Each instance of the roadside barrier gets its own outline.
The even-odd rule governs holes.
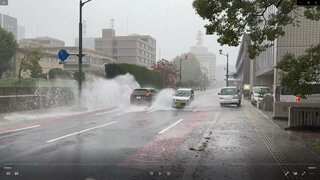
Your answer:
[[[305,103],[288,102],[276,102],[274,103],[273,114],[273,118],[275,119],[279,118],[283,118],[287,119],[289,116],[289,107],[319,107],[320,109],[320,103],[309,103],[303,102]]]
[[[314,127],[320,127],[320,107],[289,107],[289,117],[288,126],[289,128],[294,127],[307,127],[305,126]]]

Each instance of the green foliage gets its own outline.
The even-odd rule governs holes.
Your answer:
[[[63,70],[59,68],[52,68],[54,69],[50,69],[48,73],[49,77],[49,79],[72,79],[72,77],[70,73],[70,72]]]
[[[15,55],[16,51],[17,51],[18,45],[13,34],[11,32],[7,32],[7,31],[0,27],[0,78],[5,71],[9,70],[12,66],[11,58]]]
[[[189,53],[190,54],[186,54],[179,56],[177,56],[173,61],[173,63],[178,71],[180,70],[180,60],[181,62],[181,80],[182,82],[193,81],[201,81],[202,77],[202,73],[200,68],[200,64],[196,57],[193,54]]]
[[[80,75],[79,71],[76,71],[74,74],[74,79],[78,81],[80,80]],[[82,73],[82,81],[85,81],[86,79],[85,73],[83,71]]]
[[[110,64],[106,64],[105,67],[106,77],[109,78],[113,78],[119,75],[123,75],[127,73],[129,73],[134,76],[136,80],[140,85],[142,87],[146,86],[150,86],[161,89],[164,85],[164,80],[160,73],[146,68],[141,66],[139,66],[132,64],[122,63],[120,64],[116,63],[112,63]]]
[[[298,95],[304,98],[311,93],[312,89],[311,83],[320,83],[320,44],[316,46],[308,49],[307,49],[305,54],[297,57],[291,54],[286,54],[282,59],[277,65],[276,68],[282,70],[281,79],[281,84],[286,87],[294,93],[294,95]]]
[[[193,0],[193,7],[199,16],[210,22],[205,25],[207,35],[208,34],[215,34],[219,36],[218,41],[221,45],[237,46],[239,45],[241,36],[245,33],[249,34],[253,43],[249,47],[250,58],[254,59],[258,55],[272,45],[272,41],[285,34],[284,29],[285,26],[291,24],[295,26],[299,25],[298,16],[301,16],[302,11],[306,18],[313,20],[320,20],[320,6],[307,6],[303,9],[296,5],[296,0],[213,0]],[[277,8],[277,13],[273,13],[267,16],[266,12],[268,8]]]
[[[21,59],[19,69],[18,78],[21,79],[21,72],[28,71],[29,69],[30,73],[30,77],[35,78],[40,77],[38,76],[42,73],[42,69],[39,63],[40,59],[42,58],[41,51],[41,50],[37,48],[35,49],[27,49],[25,53],[24,51],[24,57]]]

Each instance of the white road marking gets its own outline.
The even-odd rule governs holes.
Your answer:
[[[159,132],[158,134],[162,134],[176,125],[182,121],[184,120],[182,119],[179,120],[168,127]]]
[[[35,126],[31,126],[17,129],[7,131],[1,132],[0,133],[0,134],[4,134],[7,133],[19,131],[29,129],[40,127],[42,125],[33,125]]]
[[[83,130],[73,133],[69,134],[53,139],[46,141],[48,143],[54,142],[68,137],[79,134],[85,132],[95,129],[110,125],[118,122],[116,121],[114,121],[112,122],[98,126],[90,128]]]
[[[151,110],[147,112],[148,114],[153,112],[158,111],[158,109],[154,109],[152,110]]]

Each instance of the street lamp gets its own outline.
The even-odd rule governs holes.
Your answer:
[[[228,63],[228,58],[229,54],[227,53],[228,54],[223,54],[222,51],[222,49],[220,49],[219,52],[221,55],[225,55],[227,57],[227,61],[226,74],[226,85],[228,88],[228,78],[229,74]]]
[[[184,59],[180,58],[180,66],[179,73],[180,71],[179,76],[179,84],[181,87],[181,79],[182,75],[181,66],[181,61],[184,60]],[[186,60],[187,60],[188,56],[186,53],[185,55],[183,55],[185,59]]]
[[[83,55],[82,38],[82,7],[87,3],[93,0],[88,0],[84,2],[81,1],[83,0],[80,0],[80,4],[79,9],[80,7],[79,25],[79,51],[78,55],[79,61],[79,88],[78,86],[79,90],[79,100],[81,100],[82,92],[82,57],[85,55]]]

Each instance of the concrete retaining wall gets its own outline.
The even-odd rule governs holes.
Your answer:
[[[67,105],[74,102],[76,97],[72,89],[68,87],[42,87],[38,88],[32,87],[16,87],[18,88],[10,87],[4,87],[6,88],[0,87],[0,113],[9,112],[13,112],[27,110],[46,108],[61,106]]]

